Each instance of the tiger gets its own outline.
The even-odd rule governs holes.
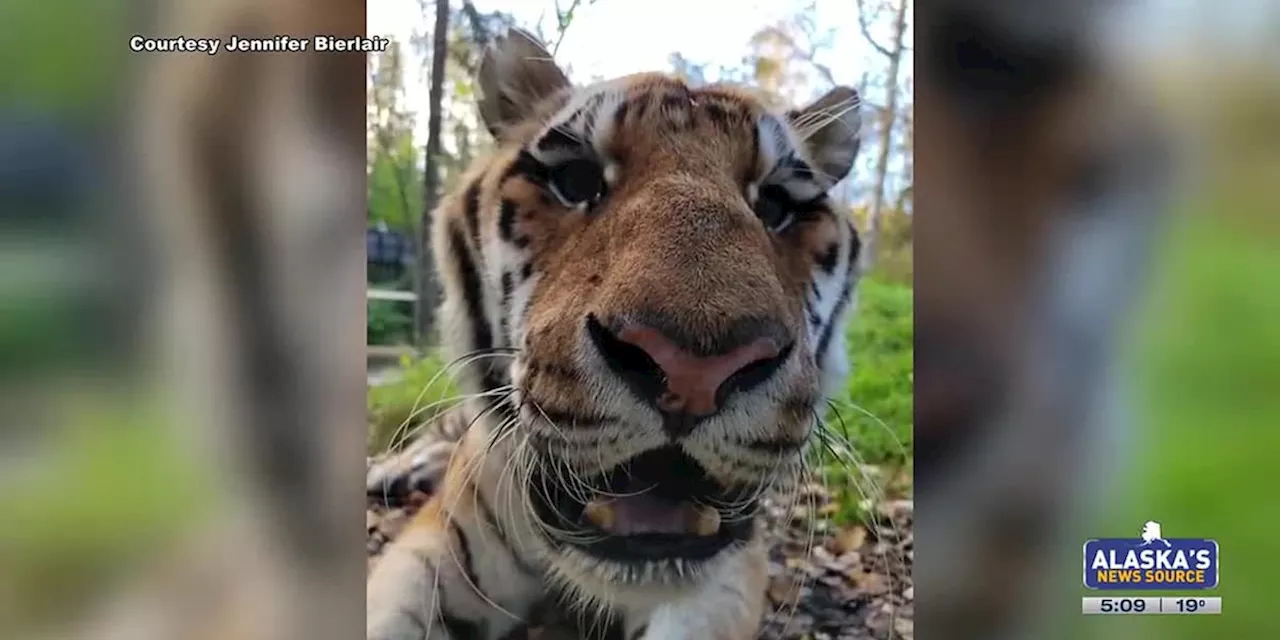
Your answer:
[[[802,108],[778,109],[752,90],[724,83],[694,86],[672,75],[649,71],[576,87],[536,36],[513,28],[487,46],[477,73],[479,115],[496,142],[494,151],[467,171],[432,213],[431,246],[443,294],[438,313],[439,336],[464,401],[452,411],[466,424],[429,498],[371,568],[366,587],[367,640],[495,640],[514,633],[547,601],[592,614],[601,629],[627,640],[744,640],[755,637],[764,614],[767,561],[759,510],[762,499],[797,479],[818,413],[851,370],[842,331],[855,304],[860,240],[850,215],[836,206],[832,190],[851,171],[861,144],[861,98],[853,87],[837,86]]]

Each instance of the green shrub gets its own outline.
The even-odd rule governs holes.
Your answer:
[[[367,395],[369,429],[368,448],[371,453],[383,452],[393,445],[400,445],[412,429],[427,423],[441,412],[459,401],[451,376],[457,372],[456,366],[445,371],[445,362],[435,353],[421,358],[402,358],[398,379],[388,383],[369,387]]]
[[[820,445],[819,458],[829,487],[834,491],[841,510],[836,516],[837,521],[848,522],[866,519],[861,504],[863,498],[880,490],[904,490],[908,488],[887,486],[899,482],[899,475],[906,474],[908,484],[913,452],[913,290],[909,287],[864,277],[858,288],[858,306],[846,331],[846,339],[853,371],[824,419],[825,429],[852,447],[851,453],[836,451]],[[859,465],[875,467],[879,472],[863,468]]]
[[[396,301],[382,300],[369,300],[367,306],[367,327],[366,344],[373,345],[383,345],[406,344],[412,342],[413,318],[402,309],[403,304]]]

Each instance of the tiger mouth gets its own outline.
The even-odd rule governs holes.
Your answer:
[[[710,559],[728,546],[749,540],[753,528],[750,516],[757,506],[749,487],[725,487],[710,477],[698,463],[675,447],[665,447],[644,453],[594,477],[582,479],[567,487],[548,472],[535,479],[529,489],[536,514],[553,529],[549,538],[556,546],[569,546],[604,560],[627,563],[680,560],[697,561]]]

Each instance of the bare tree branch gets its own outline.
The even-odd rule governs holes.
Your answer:
[[[887,72],[886,95],[886,106],[881,115],[880,143],[877,152],[871,207],[868,211],[867,230],[860,259],[864,271],[869,270],[876,260],[881,228],[881,216],[885,201],[885,186],[892,142],[900,95],[898,84],[900,77],[908,0],[896,0],[893,34],[894,41],[893,48],[888,54],[889,67]]]
[[[567,28],[571,24],[575,10],[582,4],[581,0],[573,0],[567,9],[562,11],[558,0],[554,4],[557,22],[557,37],[551,49],[552,56],[556,55],[561,44],[567,32]],[[594,3],[592,0],[588,5]]]
[[[424,151],[423,204],[417,236],[417,261],[415,289],[418,295],[418,301],[415,305],[415,324],[417,341],[421,345],[431,338],[434,319],[430,311],[438,300],[439,289],[433,273],[434,265],[431,253],[430,233],[432,214],[439,200],[440,183],[439,164],[441,137],[444,79],[446,63],[449,19],[449,0],[436,0],[434,7],[435,12],[429,93],[429,108],[427,140]]]
[[[879,44],[872,36],[870,32],[865,0],[857,0],[859,26],[863,36],[869,44],[881,54],[886,57],[892,58],[894,54],[891,50]]]
[[[462,7],[462,11],[466,15],[478,42],[482,46],[490,43],[490,36],[482,18],[472,2],[469,0],[464,0]]]

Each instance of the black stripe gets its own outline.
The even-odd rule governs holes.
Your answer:
[[[459,549],[462,555],[462,568],[466,576],[475,590],[483,597],[485,595],[480,585],[480,581],[474,569],[474,562],[469,542],[463,530],[458,526],[456,522],[451,522],[450,525],[456,536],[459,544]]]
[[[493,531],[499,542],[506,550],[519,570],[527,576],[536,577],[541,574],[527,564],[511,545],[504,531],[499,524],[483,492],[477,489],[475,493],[476,503],[480,507],[481,514],[489,528]]]
[[[640,640],[647,631],[647,625],[642,625],[628,637],[628,640]]]
[[[581,377],[578,371],[570,367],[564,366],[552,361],[530,361],[527,365],[527,374],[530,378],[541,375],[548,375],[560,378],[571,383],[577,383],[581,381]]]
[[[615,129],[619,129],[623,127],[627,119],[631,103],[628,101],[620,104],[615,111],[613,116]]]
[[[558,427],[563,428],[567,427],[577,429],[597,427],[619,422],[619,419],[614,417],[584,414],[571,409],[561,409],[540,405],[538,415],[550,421]]]
[[[783,401],[782,407],[782,411],[792,412],[798,415],[807,415],[811,414],[815,406],[820,402],[820,398],[809,396],[792,396]]]
[[[526,281],[530,279],[533,273],[533,265],[531,262],[527,262],[522,265],[521,270],[521,277],[522,281]]]
[[[816,258],[817,265],[827,274],[831,275],[835,269],[839,254],[839,243],[832,242],[828,247],[824,253]]]
[[[514,177],[520,177],[538,186],[546,185],[550,178],[550,169],[526,150],[521,150],[517,157],[505,171],[502,178],[504,182],[508,179]]]
[[[576,115],[557,125],[552,128],[540,139],[535,143],[535,147],[540,151],[552,151],[566,149],[576,149],[582,146],[581,142],[573,135],[566,131],[569,125],[567,123],[571,122]]]
[[[586,107],[583,117],[583,125],[584,137],[588,142],[593,139],[597,120],[600,108],[605,98],[604,94],[598,94],[593,96]]]
[[[753,451],[778,455],[788,453],[792,453],[802,448],[807,442],[802,439],[795,439],[781,437],[754,441],[747,444],[748,448]]]
[[[827,325],[824,329],[815,354],[816,361],[820,366],[824,359],[834,331],[843,329],[843,327],[837,327],[837,321],[847,305],[851,297],[853,286],[853,273],[857,261],[851,259],[847,266],[846,281],[840,296],[835,305]]]
[[[502,300],[502,307],[504,310],[508,307],[514,286],[512,273],[504,270],[501,276]]]
[[[752,162],[754,172],[754,167],[759,161],[759,157],[763,150],[761,144],[759,126],[748,126],[752,139],[752,148],[756,150],[757,158]]]
[[[707,115],[713,126],[722,131],[729,132],[731,128],[728,109],[718,104],[711,103],[705,105],[702,110]]]
[[[531,640],[529,627],[525,625],[519,625],[510,630],[508,633],[500,637],[499,640]]]
[[[468,186],[465,192],[464,203],[464,213],[468,234],[471,240],[478,246],[479,244],[478,221],[480,181],[481,180],[477,179]]]
[[[696,124],[692,112],[691,105],[687,97],[674,96],[668,95],[661,98],[661,108],[665,117],[665,126],[673,132],[680,133],[690,129]]]
[[[509,199],[503,198],[500,205],[500,212],[498,224],[499,233],[501,238],[506,241],[510,241],[514,234],[514,228],[516,217],[518,212],[518,208],[515,202]]]
[[[462,281],[462,292],[467,312],[472,322],[471,350],[487,350],[493,347],[491,330],[484,313],[483,297],[480,276],[469,252],[462,233],[455,225],[451,230],[451,242],[450,251],[459,271]]]
[[[453,615],[446,612],[442,603],[439,619],[448,633],[450,640],[481,640],[485,637],[483,621],[475,621]]]
[[[679,95],[668,94],[661,97],[661,108],[668,112],[668,115],[674,115],[688,110],[690,104],[687,97],[683,97]]]
[[[851,266],[856,263],[860,255],[862,246],[856,227],[851,220],[846,220],[850,236],[850,245],[849,258]]]
[[[648,94],[639,96],[632,101],[630,109],[634,110],[634,118],[642,120],[650,107],[650,102]]]
[[[821,302],[821,294],[820,290],[817,285],[816,281],[810,281],[810,290],[815,302]]]
[[[502,295],[500,307],[500,324],[501,336],[504,343],[510,344],[511,340],[509,324],[509,319],[511,311],[511,300],[514,286],[512,273],[504,270],[501,275],[501,283]]]
[[[808,181],[812,181],[816,175],[812,167],[805,161],[792,154],[787,157],[781,164],[781,168],[788,171],[796,178]]]

